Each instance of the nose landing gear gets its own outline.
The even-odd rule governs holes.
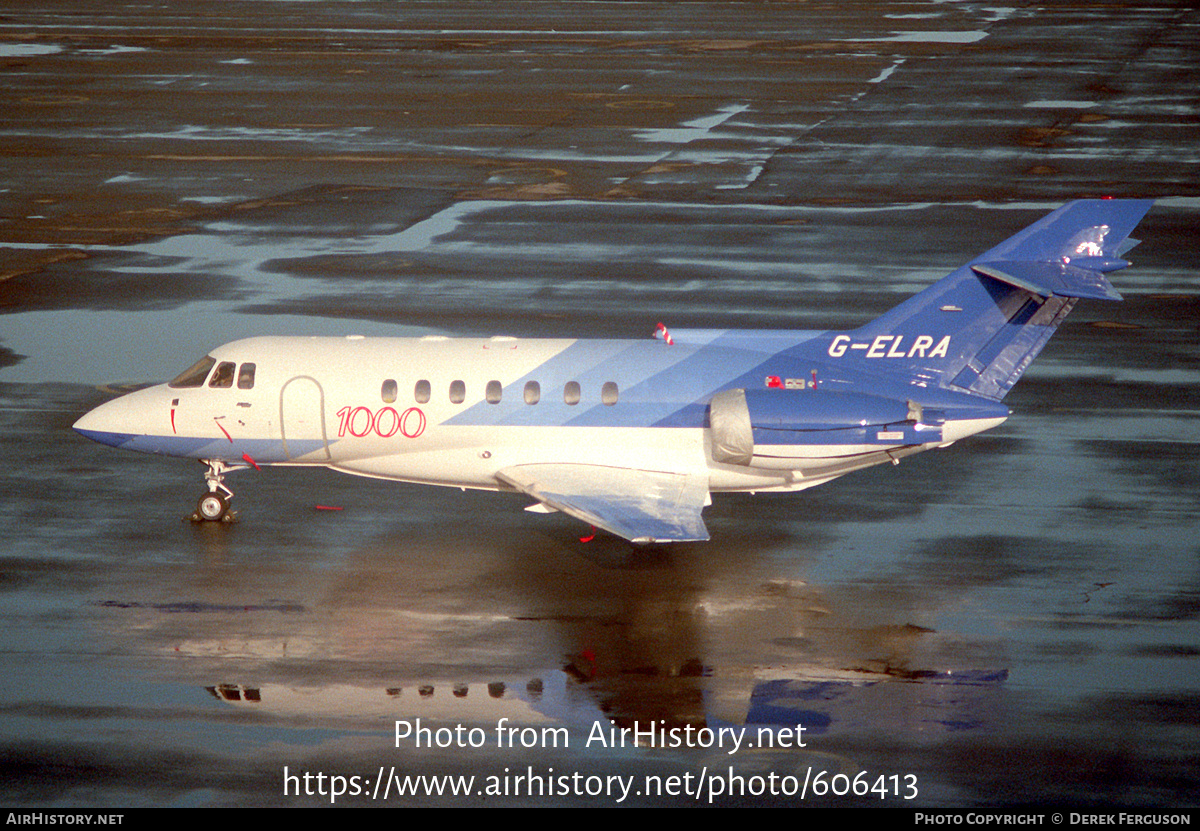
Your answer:
[[[187,518],[193,522],[235,522],[238,514],[229,510],[230,502],[234,494],[224,483],[224,475],[230,471],[240,469],[244,465],[231,465],[221,460],[199,460],[202,464],[206,464],[208,469],[204,474],[209,490],[201,496],[193,513]]]

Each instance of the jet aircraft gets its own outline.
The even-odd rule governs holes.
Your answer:
[[[1070,202],[871,322],[851,331],[669,330],[660,323],[654,339],[622,340],[494,338],[257,337],[221,345],[173,380],[105,403],[80,418],[73,427],[89,439],[124,449],[200,459],[208,486],[192,518],[216,522],[230,516],[226,472],[259,465],[319,466],[350,474],[416,483],[524,493],[536,500],[527,510],[560,511],[633,542],[697,541],[710,538],[701,514],[714,493],[800,491],[854,471],[949,444],[1002,423],[1011,413],[1001,401],[1079,299],[1121,300],[1105,275],[1130,264],[1121,257],[1138,242],[1129,236],[1153,201],[1101,199]]]

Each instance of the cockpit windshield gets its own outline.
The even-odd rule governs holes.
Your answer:
[[[212,356],[206,356],[169,382],[168,386],[172,388],[190,388],[202,386],[210,371],[217,361]]]

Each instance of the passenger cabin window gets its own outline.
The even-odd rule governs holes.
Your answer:
[[[415,402],[424,404],[429,402],[431,395],[431,386],[429,380],[419,380],[415,383],[414,393]]]
[[[396,381],[390,379],[383,382],[381,388],[381,398],[384,403],[395,403],[398,395],[398,387]]]
[[[171,381],[168,386],[172,388],[195,388],[203,386],[209,372],[216,363],[215,359],[210,356],[205,356]]]
[[[465,399],[465,383],[461,380],[455,380],[450,383],[449,393],[450,401],[455,404],[461,404]]]
[[[487,382],[485,394],[486,401],[491,404],[496,404],[500,403],[502,395],[502,386],[500,382],[496,380]]]
[[[540,384],[536,381],[528,381],[524,388],[524,400],[527,405],[533,405],[538,403],[540,399]]]
[[[242,363],[239,369],[237,381],[237,387],[244,390],[253,388],[255,379],[256,364],[252,362]]]
[[[232,362],[221,362],[217,367],[209,381],[208,387],[212,388],[232,388],[234,379],[235,364]]]
[[[575,405],[579,403],[581,395],[579,382],[571,381],[565,384],[564,389],[564,402],[569,405]]]
[[[609,406],[616,405],[619,393],[617,383],[610,381],[602,385],[601,396],[602,403]]]

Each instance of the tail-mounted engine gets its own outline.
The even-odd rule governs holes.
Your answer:
[[[717,393],[711,400],[709,410],[713,459],[728,464],[750,465],[757,445],[777,447],[790,444],[871,445],[890,447],[941,442],[945,412],[922,407],[911,401],[891,399],[862,393],[815,390],[755,390],[733,389]]]

